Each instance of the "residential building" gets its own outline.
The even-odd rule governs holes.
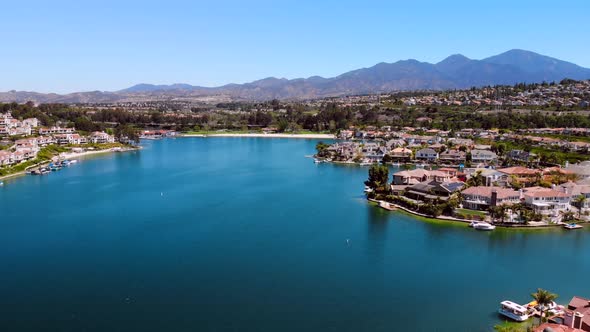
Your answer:
[[[582,298],[584,297],[574,296],[569,303],[565,311],[563,325],[572,328],[579,329],[583,331],[590,332],[590,299]]]
[[[69,128],[55,127],[56,126],[47,128],[45,127],[39,128],[39,134],[42,135],[64,134],[72,134],[75,132],[75,128]]]
[[[572,195],[563,191],[550,188],[536,187],[530,187],[523,190],[524,203],[538,213],[547,214],[552,213],[555,217],[559,211],[564,211],[569,210],[571,206],[570,203]]]
[[[464,163],[466,158],[466,153],[462,151],[454,149],[452,149],[441,153],[440,154],[439,158],[441,162],[454,163]]]
[[[516,181],[522,184],[526,185],[530,185],[534,183],[538,178],[541,174],[541,171],[519,166],[514,166],[516,167],[511,167],[499,169],[497,171],[505,174],[510,177],[510,181]]]
[[[434,149],[430,148],[423,148],[425,149],[418,150],[416,154],[416,159],[423,160],[430,162],[433,162],[437,160],[439,156],[437,152]]]
[[[566,163],[566,165],[565,169],[572,172],[576,174],[582,179],[590,178],[590,161],[583,161],[585,162],[581,162],[578,164],[572,164],[570,165]]]
[[[520,201],[520,193],[517,191],[509,188],[485,186],[476,186],[465,189],[461,193],[463,199],[462,203],[464,208],[475,210],[486,210],[491,206],[495,206],[519,203]]]
[[[416,169],[412,170],[401,171],[393,174],[393,185],[410,185],[414,184],[433,180],[439,182],[449,182],[453,177],[449,173],[443,172],[436,170],[432,171],[421,169]]]
[[[93,132],[90,136],[90,142],[95,144],[114,143],[114,137],[104,132]]]
[[[406,188],[405,195],[410,198],[418,200],[425,201],[446,200],[453,193],[461,190],[465,185],[463,182],[457,181],[452,181],[440,182],[433,180],[432,181],[419,183],[410,186]]]
[[[475,150],[471,150],[471,160],[473,163],[477,163],[492,164],[496,162],[498,157],[497,156],[494,152],[486,150],[481,150],[473,149]]]

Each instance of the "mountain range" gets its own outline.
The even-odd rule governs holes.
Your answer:
[[[163,85],[139,84],[122,90],[110,92],[102,91],[80,92],[61,95],[19,91],[0,92],[0,101],[7,102],[11,101],[24,102],[29,100],[40,103],[56,102],[67,103],[95,103],[178,99],[199,100],[211,99],[242,100],[295,99],[305,99],[335,96],[398,91],[460,89],[487,85],[559,81],[565,78],[578,79],[590,79],[590,69],[565,61],[524,50],[515,49],[480,60],[470,59],[460,54],[452,55],[435,64],[410,59],[389,63],[382,62],[368,68],[353,70],[331,78],[316,77],[289,79],[271,77],[243,84],[232,84],[216,87],[205,87],[182,84]]]

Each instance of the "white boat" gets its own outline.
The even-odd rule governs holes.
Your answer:
[[[575,223],[571,223],[570,224],[566,224],[565,223],[564,228],[568,230],[578,229],[582,228],[582,226]]]
[[[70,164],[73,164],[79,162],[75,159],[71,160],[70,159]]]
[[[314,163],[318,164],[324,162],[322,160],[318,159],[314,159]]]
[[[373,189],[369,188],[371,187],[365,186],[364,191],[365,193],[369,193],[373,191]]]
[[[501,307],[498,312],[502,315],[507,317],[513,320],[520,322],[527,320],[529,317],[527,308],[519,304],[515,303],[511,301],[501,301]]]
[[[473,222],[469,225],[475,229],[480,230],[493,230],[497,227],[495,226],[485,222]]]
[[[380,207],[387,210],[391,211],[395,211],[397,209],[389,203],[384,201],[380,201],[379,204]]]
[[[3,186],[4,184],[4,182],[0,181],[0,186]]]

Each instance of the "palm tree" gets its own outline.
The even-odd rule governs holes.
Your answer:
[[[562,216],[562,220],[565,221],[572,221],[574,219],[575,215],[573,212],[569,211],[561,211],[560,213]]]
[[[574,201],[576,204],[578,208],[578,219],[581,219],[581,216],[582,208],[587,199],[586,199],[585,195],[579,195]]]
[[[541,318],[542,318],[547,307],[549,305],[559,296],[546,290],[539,288],[536,292],[531,294],[532,298],[541,306]]]

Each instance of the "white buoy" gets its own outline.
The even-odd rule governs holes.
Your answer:
[[[161,196],[163,196],[163,192],[161,192]]]

